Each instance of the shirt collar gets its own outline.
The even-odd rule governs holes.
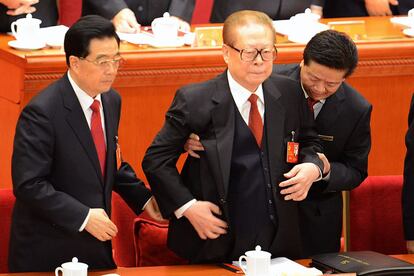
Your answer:
[[[300,81],[300,84],[305,97],[307,99],[309,96],[306,91],[303,85],[302,81]],[[326,99],[322,99],[318,101],[321,102],[323,105],[326,101]]]
[[[237,107],[241,106],[248,101],[249,97],[251,96],[252,92],[248,90],[238,83],[232,76],[229,70],[227,70],[227,76],[231,93],[235,102]],[[263,87],[261,83],[254,93],[258,96],[258,100],[263,104],[264,104],[264,100]]]
[[[79,101],[83,111],[86,112],[84,111],[88,110],[94,101],[94,100],[98,100],[101,103],[101,98],[101,94],[99,94],[94,98],[90,96],[83,90],[79,87],[73,79],[70,74],[70,71],[67,72],[69,73],[67,73],[69,81]],[[101,108],[102,108],[102,104],[101,104]]]

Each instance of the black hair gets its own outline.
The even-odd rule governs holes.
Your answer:
[[[83,58],[89,55],[89,48],[91,39],[115,38],[119,47],[120,40],[111,21],[100,16],[96,15],[88,15],[83,17],[82,17],[71,26],[67,32],[65,36],[64,43],[64,48],[66,56],[66,62],[69,67],[69,56],[83,57]]]
[[[347,77],[352,74],[356,67],[358,62],[358,53],[356,45],[348,35],[334,30],[326,30],[315,35],[306,45],[303,55],[304,64],[307,65],[312,61],[332,69],[345,70],[346,72],[344,77]]]

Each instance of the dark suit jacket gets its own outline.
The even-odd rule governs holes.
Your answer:
[[[235,114],[238,110],[231,95],[226,72],[216,78],[202,83],[190,85],[178,90],[171,106],[166,115],[166,122],[147,151],[143,161],[143,168],[154,194],[158,201],[163,216],[171,219],[168,240],[169,247],[181,256],[194,262],[223,261],[227,250],[231,249],[232,229],[227,233],[214,240],[201,240],[185,216],[177,220],[173,212],[192,199],[209,201],[219,206],[223,212],[222,219],[229,221],[227,199],[235,125]],[[271,181],[273,185],[272,190],[278,218],[278,230],[270,252],[275,256],[288,256],[294,258],[301,257],[301,248],[297,215],[297,202],[283,200],[278,183],[284,180],[283,174],[291,169],[292,165],[286,162],[286,144],[291,138],[291,130],[295,131],[301,144],[300,162],[313,162],[322,168],[322,165],[315,154],[315,150],[320,150],[319,142],[314,131],[312,119],[302,96],[290,92],[298,89],[298,84],[284,77],[277,77],[266,80],[263,84],[265,103],[265,116]],[[205,150],[200,153],[201,159],[187,157],[181,176],[176,168],[176,162],[181,153],[186,140],[191,132],[199,134]]]
[[[253,10],[260,11],[265,13],[274,20],[288,19],[295,14],[304,12],[306,8],[308,8],[312,5],[322,5],[323,0],[215,0],[214,3],[210,20],[213,23],[223,23],[226,18],[231,14],[236,11],[243,10]]]
[[[57,24],[58,16],[58,12],[56,2],[56,0],[40,0],[37,4],[33,5],[37,10],[32,14],[34,18],[42,19],[41,27],[53,26]],[[15,16],[10,16],[6,14],[8,8],[4,5],[0,3],[0,32],[10,32],[11,30],[10,26],[12,22],[18,19],[26,16],[26,14]]]
[[[405,138],[405,142],[407,149],[404,165],[404,179],[402,195],[403,224],[404,228],[405,240],[414,240],[414,178],[414,93],[411,102],[409,114],[408,119],[408,129]]]
[[[121,195],[136,213],[140,213],[143,205],[150,197],[149,191],[140,183],[118,183],[115,178],[116,169],[115,150],[115,138],[117,134],[120,115],[121,98],[114,90],[102,94],[102,104],[104,108],[107,145],[106,176],[103,180],[95,147],[87,122],[78,100],[66,75],[48,87],[31,101],[22,111],[16,128],[12,164],[13,187],[16,200],[13,213],[10,243],[9,265],[10,271],[48,271],[53,270],[62,263],[69,261],[75,256],[82,262],[88,263],[90,269],[115,267],[112,257],[111,242],[101,242],[85,231],[78,231],[85,219],[90,208],[103,208],[109,215],[111,211],[111,193],[113,189]]]
[[[316,119],[316,127],[319,135],[329,136],[321,139],[324,147],[324,153],[330,162],[331,170],[329,181],[320,181],[313,184],[308,196],[300,205],[301,229],[303,233],[303,238],[306,245],[305,252],[308,256],[321,253],[339,251],[341,233],[342,229],[342,200],[341,191],[350,190],[358,186],[367,176],[368,155],[371,147],[370,124],[370,119],[372,108],[371,104],[349,85],[343,83],[335,93],[327,99]],[[275,72],[289,77],[300,82],[300,65],[275,65]],[[330,137],[333,141],[327,141]],[[303,95],[303,91],[298,92]]]
[[[171,15],[179,17],[187,22],[191,22],[192,15],[194,8],[195,0],[84,0],[82,3],[82,15],[97,14],[102,16],[108,19],[112,19],[119,11],[125,8],[129,8],[134,12],[138,22],[139,23],[144,26],[150,26],[153,20],[158,17],[162,17],[164,12],[168,11]]]

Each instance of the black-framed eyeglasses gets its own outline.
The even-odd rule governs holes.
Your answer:
[[[238,49],[231,45],[225,44],[229,47],[239,52],[240,54],[240,59],[243,61],[250,62],[256,59],[258,55],[260,55],[263,61],[272,61],[276,59],[277,54],[277,50],[275,46],[271,48],[265,48],[260,50],[255,48],[248,49]]]
[[[84,60],[94,64],[99,67],[103,69],[108,68],[110,64],[111,65],[115,66],[117,68],[121,65],[123,64],[124,60],[121,55],[118,55],[114,57],[109,59],[107,58],[99,58],[95,60],[90,60],[86,58],[80,57],[81,60]]]

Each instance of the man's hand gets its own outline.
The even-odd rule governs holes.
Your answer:
[[[8,15],[13,16],[19,15],[25,13],[33,13],[37,9],[31,6],[39,2],[39,0],[0,0],[0,4],[1,3],[6,6],[9,10],[7,12]]]
[[[414,254],[414,240],[408,240],[407,242],[406,240],[407,253],[410,254]]]
[[[89,232],[94,237],[101,241],[105,241],[110,240],[116,236],[118,230],[115,224],[111,221],[106,213],[103,209],[99,208],[91,208],[89,214],[89,218],[87,223],[84,229]]]
[[[22,14],[32,13],[36,11],[36,8],[30,6],[23,5],[13,10],[8,10],[6,15],[15,16]]]
[[[185,32],[189,32],[191,29],[190,24],[185,21],[181,19],[180,18],[175,16],[171,16],[172,19],[174,19],[178,21],[179,29],[180,31]]]
[[[398,5],[398,1],[396,0],[365,0],[365,6],[369,15],[372,16],[383,16],[392,15],[392,12],[389,6],[390,5]]]
[[[125,33],[135,33],[140,31],[140,24],[138,23],[132,10],[125,8],[120,11],[113,17],[112,21],[117,31]]]
[[[200,141],[200,140],[199,136],[193,133],[191,133],[184,146],[184,150],[191,156],[195,158],[200,158],[200,156],[194,151],[204,151],[204,148]]]
[[[144,209],[151,218],[158,221],[164,221],[163,217],[162,216],[157,203],[154,197],[151,197],[151,198],[148,203],[145,207],[145,209]]]
[[[23,5],[24,5],[28,6],[33,5],[39,2],[39,0],[0,0],[0,4],[1,3],[7,7],[7,8],[11,9],[15,9]]]
[[[322,17],[323,13],[323,7],[322,7],[318,5],[311,5],[310,8],[311,12],[318,15]]]
[[[227,227],[228,227],[226,222],[216,217],[214,214],[220,215],[221,212],[218,206],[210,202],[206,201],[197,201],[189,207],[183,214],[190,222],[193,226],[197,232],[200,238],[204,240],[209,239],[216,239],[221,235],[227,233]]]
[[[322,153],[317,153],[319,158],[323,163],[324,167],[323,171],[323,175],[325,175],[329,173],[330,171],[330,163],[326,156]]]
[[[283,198],[286,200],[290,200],[299,201],[304,200],[307,196],[309,190],[313,182],[318,179],[320,175],[318,167],[312,163],[303,163],[295,166],[287,173],[283,174],[288,180],[284,181],[279,184],[280,187],[285,188],[281,190],[281,195],[287,195]]]

